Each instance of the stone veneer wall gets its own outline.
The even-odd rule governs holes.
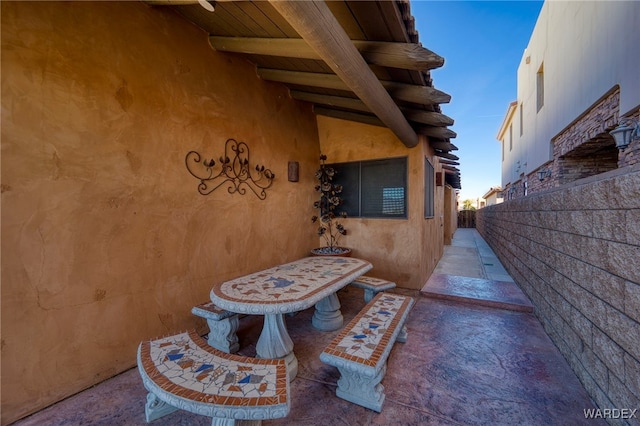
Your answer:
[[[631,144],[624,150],[619,150],[611,146],[614,142],[609,132],[617,127],[619,121],[622,117],[640,120],[640,109],[635,109],[631,112],[621,116],[619,109],[620,90],[619,86],[614,86],[583,114],[559,133],[552,141],[553,159],[537,168],[513,183],[506,185],[503,191],[506,199],[513,199],[536,193],[584,178],[606,172],[615,169],[637,164],[640,159],[640,139],[632,140]],[[574,156],[566,155],[577,149],[581,149],[585,152],[592,151],[591,155]],[[551,175],[540,182],[538,175],[539,170],[551,170]],[[525,194],[525,181],[527,186],[527,194]]]
[[[633,140],[627,148],[620,152],[618,163],[618,167],[623,167],[640,163],[640,139],[638,138]],[[625,117],[640,121],[640,108],[633,113],[626,116]]]
[[[477,212],[477,229],[496,253],[510,274],[535,305],[537,315],[548,333],[600,408],[640,408],[640,165],[635,165],[577,181],[561,187],[482,209]]]
[[[584,114],[577,119],[553,139],[553,157],[557,159],[582,145],[598,137],[603,134],[606,134],[617,126],[618,122],[618,111],[620,92],[619,87],[616,86],[606,94]],[[562,171],[555,168],[554,173],[561,173]]]

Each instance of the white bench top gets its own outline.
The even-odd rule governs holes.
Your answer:
[[[397,294],[379,293],[341,332],[325,349],[321,355],[321,360],[332,365],[349,366],[372,375],[383,366],[389,353],[414,302],[413,298]]]
[[[227,318],[236,314],[216,306],[213,302],[210,301],[194,306],[191,311],[194,315],[208,319],[212,319],[218,321]]]
[[[253,419],[265,419],[285,417],[288,413],[290,407],[289,384],[285,361],[278,359],[261,359],[239,356],[225,353],[208,346],[204,340],[194,331],[190,331],[141,343],[138,350],[138,367],[146,388],[164,402],[178,408],[210,417],[219,417]]]
[[[380,291],[391,289],[396,287],[395,283],[384,279],[363,275],[358,278],[351,283],[352,286],[363,288],[371,288]]]

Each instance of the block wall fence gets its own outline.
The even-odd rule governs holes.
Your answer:
[[[535,305],[535,312],[545,329],[596,403],[601,408],[640,409],[640,163],[577,181],[567,185],[477,210],[477,230],[490,245],[512,277]]]

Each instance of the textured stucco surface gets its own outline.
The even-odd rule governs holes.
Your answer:
[[[308,105],[291,100],[283,86],[261,82],[251,64],[237,57],[217,53],[208,46],[207,35],[167,9],[150,7],[140,2],[2,2],[2,421],[3,425],[134,366],[137,343],[143,339],[205,325],[189,313],[192,306],[207,300],[211,284],[304,256],[318,243],[311,225],[314,177],[319,151],[316,121]],[[206,197],[197,193],[198,181],[187,173],[183,158],[192,149],[209,158],[222,156],[227,137],[248,143],[251,163],[266,165],[277,177],[263,202],[252,194],[229,194],[224,186]],[[300,162],[300,182],[287,182],[287,161]]]
[[[321,150],[328,158],[328,162],[346,162],[398,157],[408,157],[408,219],[378,219],[348,218],[343,221],[349,233],[340,244],[353,248],[353,256],[368,259],[374,266],[370,275],[394,281],[400,287],[412,289],[421,289],[442,255],[444,235],[444,187],[435,187],[435,214],[433,218],[424,219],[424,158],[428,157],[438,172],[442,170],[427,143],[424,139],[415,147],[410,149],[403,145],[388,129],[330,118],[318,116],[318,128]]]

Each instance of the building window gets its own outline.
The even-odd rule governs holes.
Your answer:
[[[544,80],[543,63],[539,69],[537,73],[536,79],[537,99],[537,111],[539,112],[542,107],[543,107],[544,103]]]
[[[425,210],[424,212],[425,218],[434,218],[434,193],[435,189],[434,180],[434,167],[425,156]]]
[[[519,109],[519,132],[520,136],[523,136],[523,106],[521,102]]]
[[[387,218],[407,218],[407,157],[398,158],[331,164],[336,171],[334,183],[342,185],[343,189],[341,195],[344,203],[338,208],[338,212],[344,211],[350,217]]]
[[[510,124],[509,129],[509,148],[511,152],[513,148],[513,133],[512,124]]]

